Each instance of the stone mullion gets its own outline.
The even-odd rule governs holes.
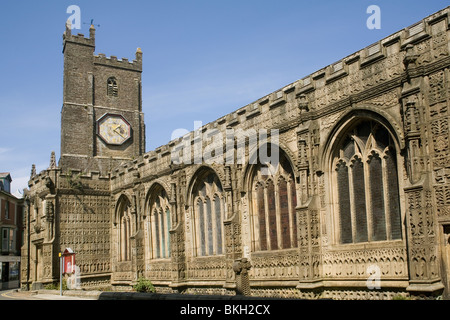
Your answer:
[[[166,257],[167,243],[167,233],[166,228],[167,230],[166,220],[166,216],[164,207],[161,207],[160,210],[160,217],[161,217],[160,221],[162,222],[161,225],[160,232],[161,236],[161,243],[160,241],[161,247],[161,257],[159,258],[164,258]]]
[[[207,206],[206,202],[207,204],[206,198],[205,201],[202,201],[203,207],[203,228],[204,240],[205,252],[205,256],[208,256],[209,254],[209,244],[208,225],[208,221],[207,214],[208,216]]]
[[[289,228],[290,236],[291,248],[296,246],[295,245],[297,239],[294,238],[294,228],[295,228],[293,215],[295,214],[295,208],[292,208],[292,192],[291,190],[293,182],[292,180],[288,180],[287,185],[287,199],[288,203],[289,219]]]
[[[170,213],[170,210],[168,206],[165,206],[163,213],[165,221],[165,228],[164,232],[165,236],[165,251],[164,258],[168,258],[169,257],[170,239],[170,220],[169,222],[170,217],[168,217],[167,213],[168,209]]]
[[[349,188],[350,206],[351,223],[352,235],[352,242],[355,243],[357,238],[357,232],[356,211],[358,208],[354,207],[356,206],[354,187],[353,174],[353,166],[351,163],[348,167],[348,184]]]
[[[203,256],[202,251],[202,244],[203,246],[201,234],[205,230],[201,228],[201,223],[200,210],[197,209],[201,206],[202,206],[203,214],[203,222],[204,220],[204,204],[203,199],[199,199],[195,209],[197,212],[195,221],[196,223],[196,233],[195,231],[197,250],[197,256]],[[205,251],[206,253],[206,248]]]
[[[373,238],[373,227],[372,229],[373,221],[373,211],[372,204],[373,206],[372,195],[370,186],[371,180],[369,167],[369,163],[367,160],[366,162],[364,158],[362,159],[363,163],[364,177],[366,206],[366,210],[367,230],[368,242],[371,242]]]
[[[199,199],[196,199],[187,214],[191,217],[190,221],[191,225],[190,235],[192,236],[191,242],[192,248],[191,247],[192,255],[195,257],[199,256],[200,249],[198,244],[199,242],[199,229],[198,214],[199,216],[198,203]]]
[[[152,210],[153,212],[151,225],[152,229],[152,245],[153,251],[152,258],[154,259],[158,258],[158,254],[157,247],[158,240],[157,239],[159,235],[158,234],[157,229],[159,221],[157,215],[157,209],[155,208]]]
[[[269,212],[268,199],[267,186],[264,186],[264,204],[266,224],[265,226],[266,230],[266,239],[267,249],[269,252],[271,249],[272,251],[270,237],[271,239],[270,233],[270,229]]]
[[[282,235],[281,222],[280,199],[279,188],[280,178],[278,175],[275,182],[274,183],[274,187],[275,207],[275,214],[276,222],[277,234],[276,232],[278,248],[274,250],[282,249],[283,245]]]
[[[148,250],[146,250],[148,253],[148,259],[150,260],[154,259],[155,255],[154,244],[154,231],[153,229],[154,221],[152,213],[152,207],[150,207],[149,210],[147,218],[147,236]]]
[[[195,203],[195,208],[193,208],[195,214],[194,215],[194,223],[195,227],[194,236],[195,237],[194,241],[196,245],[196,256],[202,256],[202,252],[201,245],[202,247],[201,238],[201,230],[200,211],[197,209],[201,206],[203,206],[203,202],[201,198],[198,198],[196,202]]]
[[[225,216],[226,201],[226,198],[225,196],[221,198],[219,198],[220,205],[220,209],[219,222],[221,228],[221,232],[219,235],[221,238],[221,247],[217,247],[219,248],[223,255],[224,254],[225,240],[224,224]]]
[[[129,214],[127,216],[127,232],[126,236],[127,244],[126,253],[127,257],[127,261],[131,261],[132,245],[131,237],[132,225],[131,220]]]
[[[217,238],[217,230],[216,225],[217,227],[216,206],[216,202],[220,199],[214,195],[213,196],[212,200],[210,200],[211,212],[210,211],[211,219],[211,225],[212,231],[211,229],[212,234],[213,248],[213,255],[217,255],[217,247],[218,243]],[[220,207],[220,203],[219,201],[219,205]]]
[[[390,156],[388,155],[385,156],[381,158],[382,162],[382,175],[383,185],[384,207],[385,214],[386,234],[386,238],[388,241],[392,240],[392,234],[391,217],[393,214],[392,210],[391,212],[391,207],[390,198],[388,194],[390,190],[389,189],[387,175],[388,177],[388,169],[386,163],[386,156]]]
[[[165,254],[165,232],[164,227],[165,229],[164,216],[164,208],[162,207],[160,207],[158,212],[159,216],[158,222],[159,220],[160,224],[159,229],[159,233],[160,243],[159,241],[160,249],[160,257],[158,258],[164,258]]]
[[[123,219],[121,216],[117,224],[116,231],[117,229],[116,235],[117,241],[117,245],[116,245],[118,250],[115,252],[118,252],[118,257],[117,261],[119,262],[123,261]]]
[[[259,215],[259,208],[258,201],[259,203],[258,194],[255,188],[252,188],[252,192],[253,196],[251,197],[252,201],[251,203],[252,207],[251,214],[251,226],[252,230],[251,234],[252,248],[253,251],[259,251],[261,250],[260,243],[260,236]]]
[[[161,220],[160,209],[158,208],[156,209],[155,210],[155,243],[156,251],[157,255],[156,258],[160,259],[162,255],[162,251],[161,247],[162,247],[161,241],[162,243],[161,232],[161,223],[160,218]]]
[[[166,207],[165,215],[166,219],[166,224],[167,222],[166,229],[166,258],[170,258],[171,250],[171,242],[172,244],[170,232],[172,224],[171,223],[171,211],[169,207]]]
[[[157,239],[156,244],[157,259],[162,257],[162,243],[161,230],[162,226],[161,221],[160,208],[156,208],[158,209],[155,209],[155,239]]]
[[[122,217],[121,222],[120,234],[121,242],[120,246],[121,252],[121,261],[125,261],[126,259],[126,221],[125,217]]]

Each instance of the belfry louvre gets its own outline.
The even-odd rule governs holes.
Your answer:
[[[151,280],[158,292],[234,295],[238,289],[234,264],[242,258],[247,258],[249,287],[246,294],[262,297],[365,299],[423,295],[448,297],[450,281],[450,177],[449,127],[450,113],[450,11],[448,7],[378,42],[202,127],[201,132],[214,129],[223,133],[225,146],[226,130],[276,129],[279,133],[276,142],[270,134],[266,145],[280,151],[277,167],[247,161],[263,146],[244,143],[247,162],[174,163],[172,156],[182,137],[150,152],[145,152],[145,128],[141,97],[142,52],[139,48],[133,61],[95,54],[95,29],[91,26],[89,38],[72,34],[69,25],[64,34],[64,98],[61,116],[61,157],[58,164],[52,153],[49,169],[37,174],[33,168],[26,197],[26,239],[22,251],[22,285],[26,288],[37,288],[59,281],[59,253],[69,247],[75,251],[83,289],[112,287],[116,290],[128,290],[142,277]],[[195,148],[196,132],[192,132],[188,141]],[[379,280],[377,287],[370,286],[370,279]],[[203,141],[199,148],[209,148],[208,142]]]

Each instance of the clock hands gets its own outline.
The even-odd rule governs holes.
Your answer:
[[[121,131],[123,130],[119,130],[118,131],[119,127],[121,129],[121,125],[120,124],[118,125],[117,126],[113,128],[113,131],[120,135],[122,138],[126,138],[124,135],[123,136]]]

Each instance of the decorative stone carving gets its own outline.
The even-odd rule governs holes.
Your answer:
[[[250,285],[248,272],[251,268],[251,265],[247,258],[238,258],[233,264],[233,270],[236,274],[236,293],[239,295],[250,295],[251,291],[250,290]]]

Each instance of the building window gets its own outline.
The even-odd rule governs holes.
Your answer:
[[[170,204],[165,190],[160,185],[151,195],[149,204],[150,216],[150,223],[149,234],[152,251],[152,256],[154,259],[163,258],[169,258],[171,251],[170,239],[171,219]]]
[[[194,186],[192,193],[193,199],[194,221],[196,249],[197,256],[206,256],[219,255],[223,254],[223,228],[224,202],[222,186],[216,174],[210,171],[199,176]]]
[[[119,212],[118,219],[118,248],[119,252],[118,253],[119,261],[131,261],[131,243],[130,239],[132,234],[132,225],[131,206],[129,200],[124,197],[119,204],[118,208]]]
[[[118,95],[118,86],[117,81],[115,77],[110,77],[107,81],[107,94],[108,96],[117,97]]]
[[[297,204],[295,180],[292,168],[287,158],[281,151],[280,153],[279,163],[276,168],[270,168],[266,165],[259,164],[254,166],[251,182],[252,191],[250,195],[250,199],[252,215],[252,246],[254,251],[260,251],[286,249],[297,247],[297,226],[295,209]]]
[[[334,180],[335,190],[337,215],[339,222],[339,240],[341,244],[393,240],[397,240],[402,238],[398,177],[396,157],[396,151],[390,134],[382,125],[374,121],[368,121],[364,120],[355,125],[343,136],[334,156]]]
[[[10,219],[9,208],[9,203],[7,200],[5,203],[5,219]]]
[[[3,228],[2,231],[2,252],[4,253],[8,253],[9,251],[9,233],[7,228]]]
[[[2,252],[5,253],[13,253],[15,250],[14,245],[15,247],[15,243],[14,230],[10,228],[2,228],[1,234],[2,240]]]

